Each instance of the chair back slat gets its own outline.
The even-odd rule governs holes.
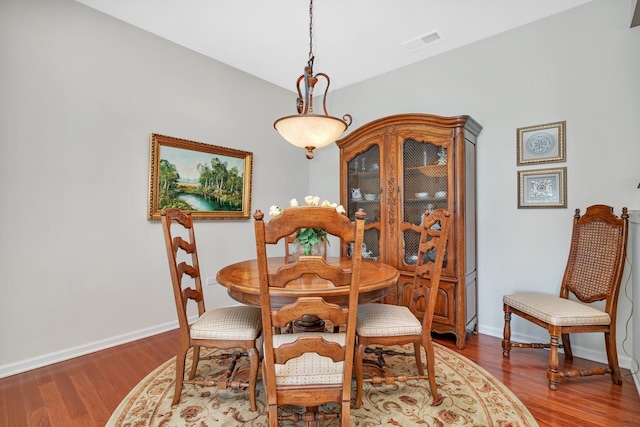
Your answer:
[[[323,319],[330,320],[336,324],[346,324],[348,320],[348,309],[335,304],[328,303],[321,297],[300,297],[294,302],[284,306],[272,314],[273,326],[281,328],[293,321],[300,318],[306,314],[312,313]]]
[[[328,263],[322,257],[314,256],[300,256],[302,262],[294,263],[285,264],[273,273],[269,273],[269,285],[273,287],[285,287],[290,283],[307,275],[312,275],[328,281],[335,287],[350,286],[352,277],[351,272],[343,270],[340,266],[336,266]]]
[[[329,234],[336,236],[343,236],[345,241],[353,241],[355,230],[349,218],[343,215],[338,214],[335,222],[327,223],[323,216],[323,210],[335,209],[331,207],[311,206],[295,206],[284,209],[281,215],[269,221],[269,227],[265,228],[264,235],[265,243],[270,244],[274,244],[284,237],[290,236],[298,230],[302,228],[322,228]],[[304,215],[299,214],[304,211]],[[314,212],[309,211],[313,208]]]
[[[178,249],[182,249],[185,253],[190,254],[194,253],[196,250],[195,244],[187,241],[185,240],[181,237],[174,237],[173,242],[173,249],[176,253]],[[188,227],[187,229],[192,229],[192,227]]]
[[[274,360],[276,364],[284,364],[292,359],[300,357],[304,354],[309,353],[315,353],[321,356],[330,358],[335,363],[345,360],[346,347],[335,342],[329,341],[319,336],[302,336],[297,339],[297,342],[282,344],[274,354]]]

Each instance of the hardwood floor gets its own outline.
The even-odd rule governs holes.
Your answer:
[[[132,388],[144,377],[163,362],[174,356],[177,345],[177,331],[172,331],[0,380],[0,427],[103,427],[113,411]],[[474,361],[502,382],[526,405],[541,427],[552,426],[598,427],[605,426],[640,426],[640,399],[629,370],[623,370],[623,386],[612,385],[609,376],[596,376],[561,381],[558,392],[549,391],[545,373],[548,351],[525,349],[513,349],[510,360],[502,358],[500,339],[484,335],[469,337],[466,348],[459,353]],[[593,362],[575,359],[572,366],[580,368],[594,366]],[[455,350],[455,344],[446,337],[439,337],[436,341]]]

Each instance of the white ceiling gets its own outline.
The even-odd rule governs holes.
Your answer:
[[[593,0],[314,0],[313,51],[315,58],[314,73],[323,72],[330,76],[333,90],[379,75],[588,2]],[[309,2],[302,0],[75,0],[81,3],[188,48],[289,90],[295,90],[296,79],[301,75],[308,59],[309,47]],[[440,40],[414,52],[408,51],[401,43],[435,30],[439,31]]]

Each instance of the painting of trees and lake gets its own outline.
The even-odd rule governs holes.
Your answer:
[[[252,155],[248,152],[165,136],[152,134],[151,138],[150,159],[151,166],[150,181],[149,219],[158,219],[161,211],[167,208],[177,208],[190,211],[195,219],[248,218],[250,211],[251,167]]]

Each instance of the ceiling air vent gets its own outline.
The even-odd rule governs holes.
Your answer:
[[[416,51],[425,47],[429,44],[442,40],[436,29],[435,31],[430,32],[401,43],[408,51],[412,52]]]

